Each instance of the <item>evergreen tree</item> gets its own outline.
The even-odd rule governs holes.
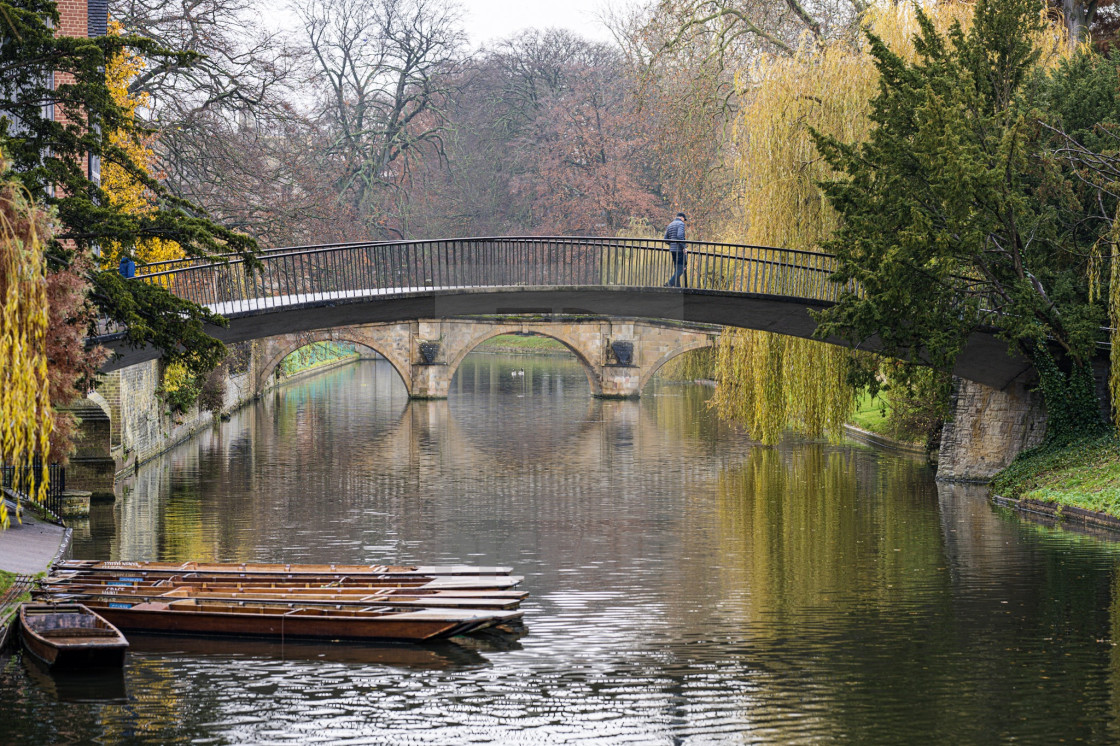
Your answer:
[[[78,38],[55,35],[60,19],[54,0],[0,0],[0,150],[12,163],[12,175],[35,200],[56,210],[60,227],[48,249],[48,261],[56,268],[70,265],[76,254],[92,254],[98,246],[119,246],[122,255],[131,255],[137,246],[154,239],[177,242],[188,256],[208,257],[233,253],[251,259],[256,247],[253,239],[226,229],[205,218],[195,206],[170,194],[133,159],[125,142],[109,139],[108,132],[140,144],[146,133],[129,111],[115,102],[104,75],[108,60],[130,51],[154,62],[191,63],[195,55],[166,51],[139,37],[109,35],[95,38]],[[224,345],[203,332],[205,323],[223,323],[223,319],[152,284],[125,280],[114,271],[91,271],[92,297],[103,315],[124,327],[130,345],[158,347],[166,361],[179,361],[200,372],[214,367],[224,355]],[[115,202],[88,176],[85,166],[92,159],[115,166],[146,189],[154,209],[130,212]]]
[[[972,28],[966,33],[958,23],[942,36],[923,13],[915,40],[917,59],[908,63],[871,34],[871,48],[880,76],[880,88],[871,108],[872,131],[867,141],[857,146],[818,132],[815,144],[842,177],[824,184],[829,201],[842,217],[841,226],[824,247],[841,259],[836,281],[857,280],[861,289],[821,315],[820,335],[838,334],[855,344],[877,334],[886,354],[950,371],[968,336],[986,323],[1036,365],[1049,418],[1048,438],[1061,441],[1103,429],[1090,366],[1106,309],[1089,301],[1087,264],[1093,237],[1073,225],[1083,213],[1071,175],[1047,148],[1048,132],[1041,124],[1037,38],[1043,26],[1040,4],[1031,0],[977,0]]]

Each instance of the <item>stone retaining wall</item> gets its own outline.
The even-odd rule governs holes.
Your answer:
[[[214,414],[194,406],[188,412],[172,415],[157,392],[161,381],[160,362],[150,361],[112,372],[104,377],[95,392],[72,408],[81,421],[77,442],[78,450],[67,469],[67,484],[75,487],[93,491],[95,498],[112,496],[116,479],[134,471],[138,465],[156,457],[214,424]],[[287,378],[270,377],[262,390],[257,390],[256,373],[251,362],[248,368],[226,377],[222,412],[230,412],[244,406],[265,391],[284,383],[355,361],[356,357],[347,357],[334,364],[321,365]]]
[[[1013,383],[1002,392],[972,381],[956,380],[951,405],[952,419],[945,423],[939,452],[937,478],[941,480],[986,482],[998,472],[1007,467],[1019,452],[1040,443],[1045,433],[1045,415],[1040,396],[1032,392],[1023,383]]]
[[[173,416],[167,409],[157,392],[160,384],[159,362],[153,361],[120,370],[109,375],[117,379],[112,387],[101,387],[99,391],[111,388],[113,397],[105,396],[119,415],[113,418],[114,423],[119,423],[114,440],[114,455],[118,463],[118,472],[128,470],[160,454],[199,431],[212,425],[214,416],[210,411],[199,411],[197,404],[187,412]],[[253,390],[248,372],[227,377],[223,411],[229,411],[240,407],[252,400]]]
[[[1046,416],[1041,393],[1033,390],[1034,381],[1016,381],[1002,390],[996,390],[975,382],[955,379],[951,409],[951,419],[945,423],[939,456],[937,478],[944,481],[987,482],[997,473],[1008,466],[1020,452],[1041,443],[1045,434]],[[1102,358],[1094,363],[1094,374],[1103,417],[1107,419],[1111,412],[1107,382],[1109,371],[1108,361]]]

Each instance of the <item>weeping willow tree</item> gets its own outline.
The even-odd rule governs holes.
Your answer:
[[[46,349],[49,311],[44,256],[44,240],[49,235],[45,214],[31,202],[22,188],[6,180],[7,164],[0,155],[0,309],[0,462],[18,475],[29,474],[35,459],[40,459],[42,471],[37,480],[38,492],[33,497],[41,502],[45,497],[48,479],[47,460],[52,423]],[[0,527],[6,528],[11,524],[8,511],[0,498]]]
[[[1111,361],[1109,384],[1110,393],[1113,409],[1113,425],[1120,431],[1120,258],[1114,254],[1111,258],[1110,269],[1109,316],[1110,325]]]
[[[865,44],[842,39],[803,47],[793,55],[770,55],[738,77],[744,103],[733,130],[737,155],[736,166],[742,209],[741,217],[722,231],[729,241],[813,251],[837,226],[838,216],[828,204],[818,184],[834,174],[817,153],[809,130],[830,134],[846,142],[859,142],[867,137],[869,102],[878,90],[878,74]],[[719,384],[714,399],[719,415],[744,427],[752,438],[772,444],[788,429],[807,436],[837,436],[855,410],[857,392],[849,382],[853,353],[843,347],[751,330],[729,330],[723,334],[716,369]],[[910,39],[918,27],[912,6],[886,4],[868,9],[862,22],[902,56],[913,55]],[[938,26],[947,27],[955,18],[967,22],[972,10],[961,3],[935,6],[930,12]]]
[[[686,381],[709,380],[714,379],[717,348],[702,348],[684,353],[672,359],[663,365],[657,374],[661,379],[669,381]]]

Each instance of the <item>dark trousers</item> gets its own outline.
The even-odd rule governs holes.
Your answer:
[[[674,265],[674,273],[670,278],[667,284],[670,287],[681,287],[681,279],[685,276],[686,266],[687,252],[683,250],[671,250],[671,253]]]

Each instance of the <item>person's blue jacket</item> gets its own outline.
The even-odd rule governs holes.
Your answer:
[[[122,256],[120,260],[119,269],[120,275],[125,278],[131,278],[135,276],[136,264],[131,258]]]
[[[682,251],[686,250],[685,242],[685,223],[678,217],[672,220],[666,229],[664,239],[669,242],[670,249],[674,251]]]

